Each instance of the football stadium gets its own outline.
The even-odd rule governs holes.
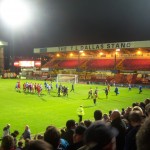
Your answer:
[[[1,110],[0,123],[0,150],[150,150],[150,42],[150,20],[149,15],[150,1],[142,1],[91,1],[73,1],[63,0],[59,1],[33,0],[0,0],[0,106]]]
[[[75,120],[75,122],[79,124],[78,109],[81,105],[84,110],[84,114],[80,123],[86,121],[94,122],[94,110],[101,110],[103,119],[107,116],[109,121],[109,116],[111,111],[118,110],[123,115],[129,108],[140,107],[144,111],[144,107],[149,101],[150,93],[149,95],[150,81],[150,41],[137,41],[133,42],[106,43],[89,45],[82,45],[58,47],[38,48],[34,48],[34,54],[47,59],[44,63],[39,60],[15,60],[14,65],[15,70],[20,70],[19,74],[12,72],[3,72],[0,87],[1,91],[0,98],[1,111],[0,126],[1,129],[9,123],[11,132],[18,130],[20,134],[19,138],[24,131],[24,128],[27,124],[30,128],[32,137],[38,134],[44,135],[43,134],[47,126],[51,125],[55,126],[59,129],[66,127],[66,121],[71,120]],[[3,132],[1,132],[1,137],[3,136]],[[115,91],[117,86],[117,94]],[[38,92],[38,85],[40,89]],[[108,94],[106,91],[108,88]]]

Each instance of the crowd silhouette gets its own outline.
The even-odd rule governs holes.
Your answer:
[[[64,128],[58,129],[56,126],[50,125],[45,128],[45,132],[42,134],[36,134],[35,136],[31,136],[30,128],[27,124],[23,133],[19,137],[19,131],[15,130],[12,134],[10,131],[11,125],[7,124],[3,129],[3,136],[1,140],[1,145],[0,149],[3,150],[79,150],[138,150],[149,150],[150,144],[149,140],[150,134],[150,99],[148,98],[142,102],[138,103],[134,103],[130,106],[126,108],[122,108],[121,112],[117,110],[110,110],[107,114],[103,114],[102,110],[95,110],[93,113],[93,120],[84,120],[77,123],[72,119],[67,120]]]

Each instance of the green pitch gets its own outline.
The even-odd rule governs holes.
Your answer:
[[[11,133],[15,130],[19,130],[20,134],[23,132],[25,125],[29,125],[32,133],[33,134],[44,132],[48,125],[54,125],[59,128],[64,127],[67,120],[72,119],[78,121],[77,108],[81,105],[83,105],[85,112],[83,119],[88,119],[93,120],[93,114],[94,110],[99,109],[104,113],[108,113],[108,111],[116,109],[121,110],[121,108],[125,108],[132,105],[133,102],[139,102],[143,101],[150,96],[149,89],[143,89],[143,94],[138,94],[138,88],[133,88],[132,91],[128,91],[128,88],[123,87],[118,89],[120,93],[117,97],[114,92],[114,87],[111,87],[110,92],[107,100],[104,91],[105,86],[98,85],[76,84],[75,87],[75,92],[69,92],[69,97],[62,97],[64,96],[58,97],[57,92],[54,82],[53,85],[53,89],[50,95],[45,91],[44,86],[44,81],[38,81],[32,80],[27,82],[38,83],[42,83],[43,87],[43,91],[41,96],[39,97],[37,94],[25,93],[21,89],[21,93],[15,91],[15,86],[17,81],[19,81],[15,79],[11,80],[4,79],[0,79],[0,108],[1,112],[0,119],[0,138],[2,135],[2,129],[7,123],[11,123]],[[92,99],[87,99],[90,86],[94,91],[96,87],[98,87],[99,93],[99,97],[97,100],[97,105],[95,106]],[[71,89],[71,83],[61,83]],[[24,82],[26,82],[25,80],[21,80],[21,88]]]

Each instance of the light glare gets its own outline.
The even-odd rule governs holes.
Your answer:
[[[0,6],[1,4],[0,8],[2,20],[8,25],[11,27],[17,27],[22,26],[29,21],[30,12],[29,11],[29,7],[28,9],[27,5],[24,0],[2,0]]]

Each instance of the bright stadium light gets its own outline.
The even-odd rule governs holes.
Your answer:
[[[85,55],[84,51],[82,54],[81,52],[81,56],[85,56]]]
[[[25,1],[26,0],[1,0],[0,5],[0,14],[2,19],[4,23],[10,27],[15,28],[22,27],[24,25],[28,22],[29,22],[31,12],[30,14],[30,10],[29,7]]]
[[[138,55],[141,55],[142,52],[139,50],[137,52]]]
[[[73,53],[70,53],[70,57],[74,56],[73,55]]]
[[[101,57],[103,54],[103,52],[98,53],[100,54]]]
[[[55,55],[58,57],[60,57],[60,54],[58,53]]]

